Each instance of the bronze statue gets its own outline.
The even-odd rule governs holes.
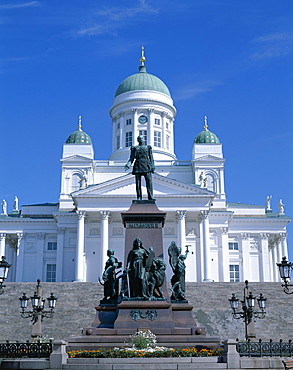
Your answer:
[[[166,264],[162,259],[156,258],[153,262],[151,267],[148,272],[147,277],[147,281],[148,293],[149,299],[164,298],[164,296],[161,288],[164,282],[165,277],[166,265]]]
[[[144,138],[141,134],[137,139],[139,145],[131,147],[131,151],[129,160],[125,166],[125,170],[128,170],[133,162],[134,162],[132,173],[135,177],[136,181],[136,191],[138,200],[142,200],[141,177],[144,176],[146,184],[148,199],[151,200],[153,199],[152,173],[154,173],[155,167],[152,152],[152,147],[149,145],[144,145]]]
[[[114,256],[114,252],[111,248],[107,252],[107,256],[109,257],[105,264],[105,269],[102,276],[103,284],[99,279],[100,283],[104,286],[104,296],[103,300],[104,300],[111,299],[109,300],[117,299],[118,295],[118,290],[116,282],[117,281],[116,276],[116,269],[122,267],[122,262],[118,262],[118,259]]]
[[[186,267],[184,262],[189,252],[188,250],[188,246],[186,246],[186,250],[185,255],[181,255],[181,248],[176,246],[176,242],[172,241],[168,249],[169,259],[170,264],[174,274],[171,279],[171,288],[172,292],[171,301],[187,302],[185,295],[185,271]]]
[[[128,291],[130,298],[147,298],[146,273],[147,263],[149,259],[150,252],[146,250],[143,246],[142,241],[138,238],[136,238],[133,243],[133,247],[128,254],[126,271],[127,271],[129,279],[128,284]]]

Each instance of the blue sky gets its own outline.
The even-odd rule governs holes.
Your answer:
[[[18,195],[20,204],[28,204],[58,201],[60,185],[60,161],[63,144],[70,133],[76,130],[78,114],[83,116],[83,128],[93,139],[96,159],[107,159],[111,153],[111,121],[108,113],[117,87],[123,79],[136,72],[139,65],[140,49],[144,44],[148,72],[160,77],[169,87],[178,112],[175,124],[175,151],[179,159],[190,160],[193,139],[203,129],[203,116],[208,115],[209,129],[216,133],[224,147],[227,201],[264,205],[267,194],[272,196],[272,208],[276,212],[279,199],[283,199],[286,214],[293,217],[292,176],[293,105],[292,100],[293,72],[293,1],[251,0],[118,0],[40,0],[36,1],[16,0],[0,0],[0,94],[1,134],[0,157],[1,174],[0,199],[6,199],[11,212],[14,196]],[[293,224],[288,227],[291,256],[293,260]]]

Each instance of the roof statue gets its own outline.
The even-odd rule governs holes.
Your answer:
[[[13,208],[13,212],[18,212],[19,210],[19,208],[18,203],[19,205],[18,197],[16,196],[14,197]]]
[[[7,215],[7,203],[5,199],[3,199],[2,204],[2,215]]]
[[[271,207],[271,203],[272,195],[268,196],[266,198],[266,210],[267,212],[272,211]]]
[[[285,203],[284,205],[282,199],[280,199],[278,206],[279,215],[283,215],[285,214],[284,209]]]

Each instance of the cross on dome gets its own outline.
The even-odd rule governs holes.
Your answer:
[[[144,61],[145,63],[146,59],[144,55],[144,46],[142,46],[141,49],[141,57],[140,58],[141,66],[144,66]]]

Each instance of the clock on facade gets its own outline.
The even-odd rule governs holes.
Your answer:
[[[148,118],[144,115],[141,115],[138,119],[139,123],[144,124],[148,122]]]

